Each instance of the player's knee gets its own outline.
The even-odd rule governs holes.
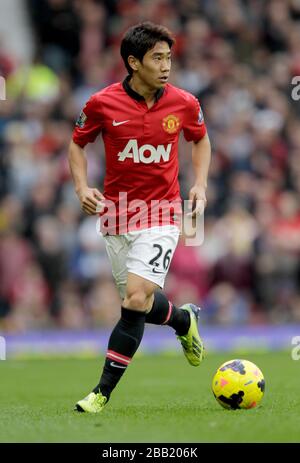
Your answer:
[[[149,297],[144,291],[138,290],[139,291],[134,291],[130,293],[127,293],[123,302],[123,306],[129,309],[140,311],[146,311],[148,306],[149,298]]]

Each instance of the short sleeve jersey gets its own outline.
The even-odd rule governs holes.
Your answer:
[[[186,140],[197,142],[206,134],[206,129],[201,108],[198,100],[191,94],[170,84],[157,91],[154,105],[149,109],[143,97],[134,91],[129,85],[127,77],[123,82],[113,84],[92,95],[79,116],[73,134],[73,141],[82,148],[88,143],[92,143],[101,132],[104,141],[106,162],[106,168],[103,193],[109,204],[114,204],[116,208],[115,216],[117,223],[116,233],[120,233],[121,215],[123,225],[127,226],[126,232],[139,228],[148,228],[159,223],[153,222],[149,226],[149,217],[146,213],[141,218],[138,225],[131,219],[137,211],[134,205],[140,203],[151,209],[151,204],[168,201],[178,205],[181,201],[178,177],[178,140],[181,129]],[[127,213],[120,214],[120,199],[126,197]],[[173,219],[164,219],[158,224],[172,223]]]

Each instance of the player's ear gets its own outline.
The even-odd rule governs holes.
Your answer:
[[[136,71],[138,70],[140,62],[137,58],[132,55],[129,55],[128,58],[128,63],[133,70]]]

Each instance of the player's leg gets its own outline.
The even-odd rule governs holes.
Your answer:
[[[150,309],[153,294],[158,285],[135,274],[128,273],[125,298],[122,302],[121,313],[121,317],[119,321],[112,332],[109,340],[105,363],[99,384],[94,391],[100,390],[102,394],[109,398],[111,393],[126,370],[139,346],[143,336],[146,315],[146,311]]]
[[[150,307],[152,302],[154,290],[158,287],[156,284],[134,274],[128,273],[125,298],[122,303],[120,319],[114,328],[109,339],[105,362],[99,383],[89,395],[84,400],[77,403],[77,411],[100,412],[109,399],[112,392],[125,372],[141,342],[144,331],[146,312]]]
[[[143,231],[135,238],[134,245],[129,249],[127,261],[127,265],[128,271],[135,272],[147,279],[157,284],[157,289],[154,293],[150,310],[147,310],[146,323],[150,323],[160,325],[168,325],[174,329],[183,349],[185,355],[190,364],[197,367],[201,362],[203,358],[204,350],[203,344],[198,329],[199,307],[189,303],[179,308],[172,304],[162,292],[157,290],[163,288],[165,279],[175,250],[177,245],[179,234],[177,227],[168,226],[150,229]]]
[[[159,325],[167,325],[171,327],[175,330],[177,337],[181,344],[185,355],[189,363],[194,366],[199,366],[204,357],[204,346],[199,333],[198,323],[200,308],[190,302],[178,308],[161,292],[155,292],[153,299],[154,299],[152,307],[150,311],[146,316],[146,323],[149,323]]]
[[[126,258],[128,250],[128,243],[125,237],[109,237],[106,243],[109,256],[112,264],[113,272],[122,300],[121,317],[112,332],[109,340],[104,367],[99,383],[87,397],[76,404],[76,410],[81,411],[92,412],[96,413],[101,411],[109,399],[111,393],[123,375],[138,347],[143,336],[146,313],[151,308],[153,300],[153,293],[158,287],[156,284],[141,277],[135,274],[128,273],[124,262]],[[124,280],[125,276],[127,280],[125,292],[124,291]]]
[[[105,236],[104,238],[106,249],[112,268],[112,273],[118,289],[122,301],[126,293],[127,273],[126,262],[129,244],[129,243],[125,235],[117,235],[113,236]],[[109,397],[100,392],[99,383],[85,398],[77,402],[75,409],[78,411],[83,412],[98,413],[103,409],[109,398]],[[124,365],[119,362],[115,362],[115,369],[121,372],[124,372]],[[115,326],[111,336],[116,328]],[[112,361],[112,362],[114,366],[114,361]],[[107,352],[109,352],[109,347]]]
[[[191,364],[196,365],[202,360],[203,348],[197,326],[196,307],[188,303],[179,309],[169,302],[162,293],[157,292],[159,288],[163,288],[164,281],[172,256],[177,244],[178,238],[177,232],[155,234],[154,230],[148,230],[135,234],[128,234],[128,236],[106,237],[106,247],[112,266],[113,273],[122,301],[121,318],[114,329],[110,338],[103,372],[98,385],[86,398],[76,404],[78,411],[100,412],[109,398],[112,391],[122,376],[138,347],[143,335],[145,321],[158,324],[168,324],[175,329],[182,344],[186,356]],[[200,344],[196,344],[200,339]],[[200,353],[199,345],[202,349]]]
[[[170,301],[168,299],[164,293],[159,291],[155,291],[153,295],[153,302],[150,309],[146,315],[146,323],[160,325],[167,325],[171,327],[175,330],[177,335],[184,335],[188,332],[190,325],[190,318],[189,313],[185,310],[178,308]]]

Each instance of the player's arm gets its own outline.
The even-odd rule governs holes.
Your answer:
[[[211,157],[211,147],[204,120],[203,114],[198,100],[190,94],[186,102],[186,115],[183,126],[184,137],[188,142],[192,140],[192,159],[193,169],[195,176],[195,182],[190,190],[189,195],[190,204],[192,211],[189,215],[194,217],[198,214],[203,213],[206,203],[206,193],[208,173]]]
[[[206,194],[208,174],[211,158],[211,147],[209,138],[207,133],[197,142],[193,142],[192,147],[192,160],[193,168],[195,176],[195,182],[189,193],[189,199],[194,207],[192,214],[192,216],[196,216],[198,213],[202,214],[206,205]]]
[[[87,183],[87,162],[85,153],[83,148],[78,145],[72,140],[69,147],[69,154],[68,156],[69,164],[74,184],[76,193],[80,201],[82,210],[88,214],[93,215],[100,211],[104,204],[104,196],[98,189],[94,188],[90,188]]]
[[[87,161],[84,149],[87,143],[93,143],[101,131],[102,126],[101,117],[101,104],[96,95],[92,95],[81,112],[78,119],[77,119],[75,128],[73,132],[72,140],[69,147],[69,164],[76,192],[81,204],[81,207],[83,211],[90,215],[94,215],[102,210],[104,197],[98,189],[89,187],[87,179]]]

